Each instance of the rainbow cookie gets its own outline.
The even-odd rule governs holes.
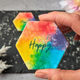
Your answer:
[[[18,31],[23,31],[28,21],[36,21],[36,20],[31,12],[20,12],[17,16],[13,21],[13,22],[15,26]]]
[[[57,68],[61,60],[62,56],[63,56],[65,51],[68,46],[68,42],[67,41],[57,26],[54,22],[40,21],[28,21],[28,22],[21,35],[19,39],[16,44],[16,48],[17,48],[20,54],[28,69],[44,69],[53,68]]]

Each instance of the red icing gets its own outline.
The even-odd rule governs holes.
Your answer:
[[[23,34],[25,38],[23,38],[28,40],[28,38],[33,38],[35,34],[35,38],[36,36],[44,36],[45,37],[46,35],[48,35],[48,34],[54,34],[56,32],[56,27],[55,27],[53,22],[47,22],[47,21],[30,21],[27,24],[23,32]],[[29,35],[30,35],[30,36]],[[26,36],[26,37],[25,36]]]
[[[23,14],[26,18],[33,18],[33,17],[32,13],[29,13],[27,12]]]
[[[56,29],[56,27],[55,27],[53,22],[41,21],[37,21],[36,23],[32,22],[30,23],[33,25],[34,25],[35,30],[40,32],[43,33],[41,32],[45,33],[44,32],[47,34],[51,33],[55,33]],[[35,28],[35,26],[36,26],[36,27]]]

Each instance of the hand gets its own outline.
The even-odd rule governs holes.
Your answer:
[[[80,70],[68,70],[54,69],[45,69],[43,70],[37,70],[35,74],[36,77],[50,80],[80,80]]]
[[[73,13],[59,12],[52,12],[45,14],[40,15],[39,18],[40,20],[47,21],[51,21],[55,22],[63,33],[67,33],[73,30],[76,34],[74,38],[76,40],[80,40],[80,12],[78,11],[77,11]]]
[[[60,29],[64,34],[69,32],[73,30],[76,34],[74,38],[76,40],[80,40],[80,12],[78,11],[73,13],[59,12],[51,12],[47,14],[43,14],[39,16],[39,19],[43,21],[52,21],[56,23],[59,27]],[[35,76],[41,78],[52,80],[80,80],[80,70],[68,70],[54,69],[46,69],[42,70],[38,70],[35,72]]]

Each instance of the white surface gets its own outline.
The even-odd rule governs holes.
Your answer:
[[[0,0],[0,10],[61,10],[61,8],[59,4],[59,1],[61,0]],[[0,76],[0,80],[41,80],[43,79],[39,79],[35,77],[34,78],[34,74],[1,74]]]
[[[48,80],[46,79],[41,79],[34,77],[34,74],[0,74],[0,80]]]
[[[61,10],[59,3],[60,0],[0,0],[0,10]]]

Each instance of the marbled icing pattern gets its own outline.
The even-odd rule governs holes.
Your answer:
[[[36,20],[31,12],[20,12],[17,16],[13,21],[13,22],[15,26],[18,31],[23,31],[28,21],[36,21]]]
[[[68,46],[68,42],[67,41],[64,37],[60,30],[58,28],[55,23],[51,22],[43,21],[28,21],[28,22],[21,35],[19,39],[16,44],[16,48],[17,48],[23,60],[28,68],[29,69],[42,69],[53,68],[57,68],[65,51]]]

